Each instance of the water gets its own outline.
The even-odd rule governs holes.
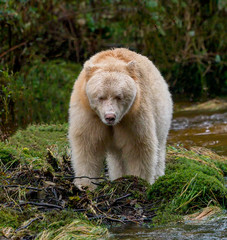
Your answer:
[[[221,217],[215,219],[208,222],[203,221],[197,222],[189,222],[185,224],[181,224],[171,225],[167,227],[165,226],[154,228],[148,228],[139,226],[131,225],[120,227],[110,231],[111,234],[109,239],[114,240],[141,240],[139,239],[146,240],[217,240],[227,240],[227,217]]]
[[[171,131],[170,132],[168,142],[170,144],[176,144],[178,145],[183,144],[185,147],[190,146],[200,146],[209,148],[221,155],[227,155],[227,111],[215,112],[216,113],[192,111],[194,112],[182,112],[175,114],[172,123]]]

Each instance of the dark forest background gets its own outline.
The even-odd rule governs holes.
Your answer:
[[[32,122],[63,122],[67,120],[69,98],[73,84],[85,60],[98,51],[115,47],[126,47],[148,56],[160,70],[167,81],[174,97],[183,100],[195,100],[227,95],[227,0],[221,0],[145,0],[34,0],[0,0],[0,125],[2,129],[12,125],[22,126]]]

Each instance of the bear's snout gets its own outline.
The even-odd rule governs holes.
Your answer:
[[[116,117],[117,116],[113,113],[107,113],[109,114],[105,114],[105,117],[104,115],[106,123],[111,125],[115,123]]]

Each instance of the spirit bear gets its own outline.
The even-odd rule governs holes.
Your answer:
[[[72,153],[72,164],[76,177],[74,181],[75,185],[82,190],[85,186],[92,190],[95,188],[95,183],[100,175],[105,158],[108,166],[110,180],[114,180],[125,175],[131,175],[138,176],[146,180],[151,184],[160,176],[164,175],[165,167],[165,163],[166,141],[171,122],[172,114],[172,103],[171,96],[168,90],[168,86],[158,70],[148,58],[127,49],[121,48],[117,48],[112,50],[103,51],[90,58],[84,65],[83,69],[75,83],[71,97],[69,113],[69,137]]]

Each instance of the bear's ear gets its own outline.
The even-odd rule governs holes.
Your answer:
[[[84,66],[84,68],[87,74],[90,74],[93,70],[95,66],[94,64],[90,63],[85,63]]]
[[[84,69],[88,80],[91,76],[92,76],[93,72],[98,69],[98,66],[97,66],[92,63],[86,62],[84,65]]]
[[[137,66],[137,62],[133,60],[134,61],[130,61],[129,64],[128,62],[126,66],[128,71],[130,75],[134,80],[138,79],[138,78],[140,74],[139,68]]]
[[[130,72],[135,70],[136,66],[136,61],[132,60],[134,61],[131,61],[127,63],[127,67]]]

